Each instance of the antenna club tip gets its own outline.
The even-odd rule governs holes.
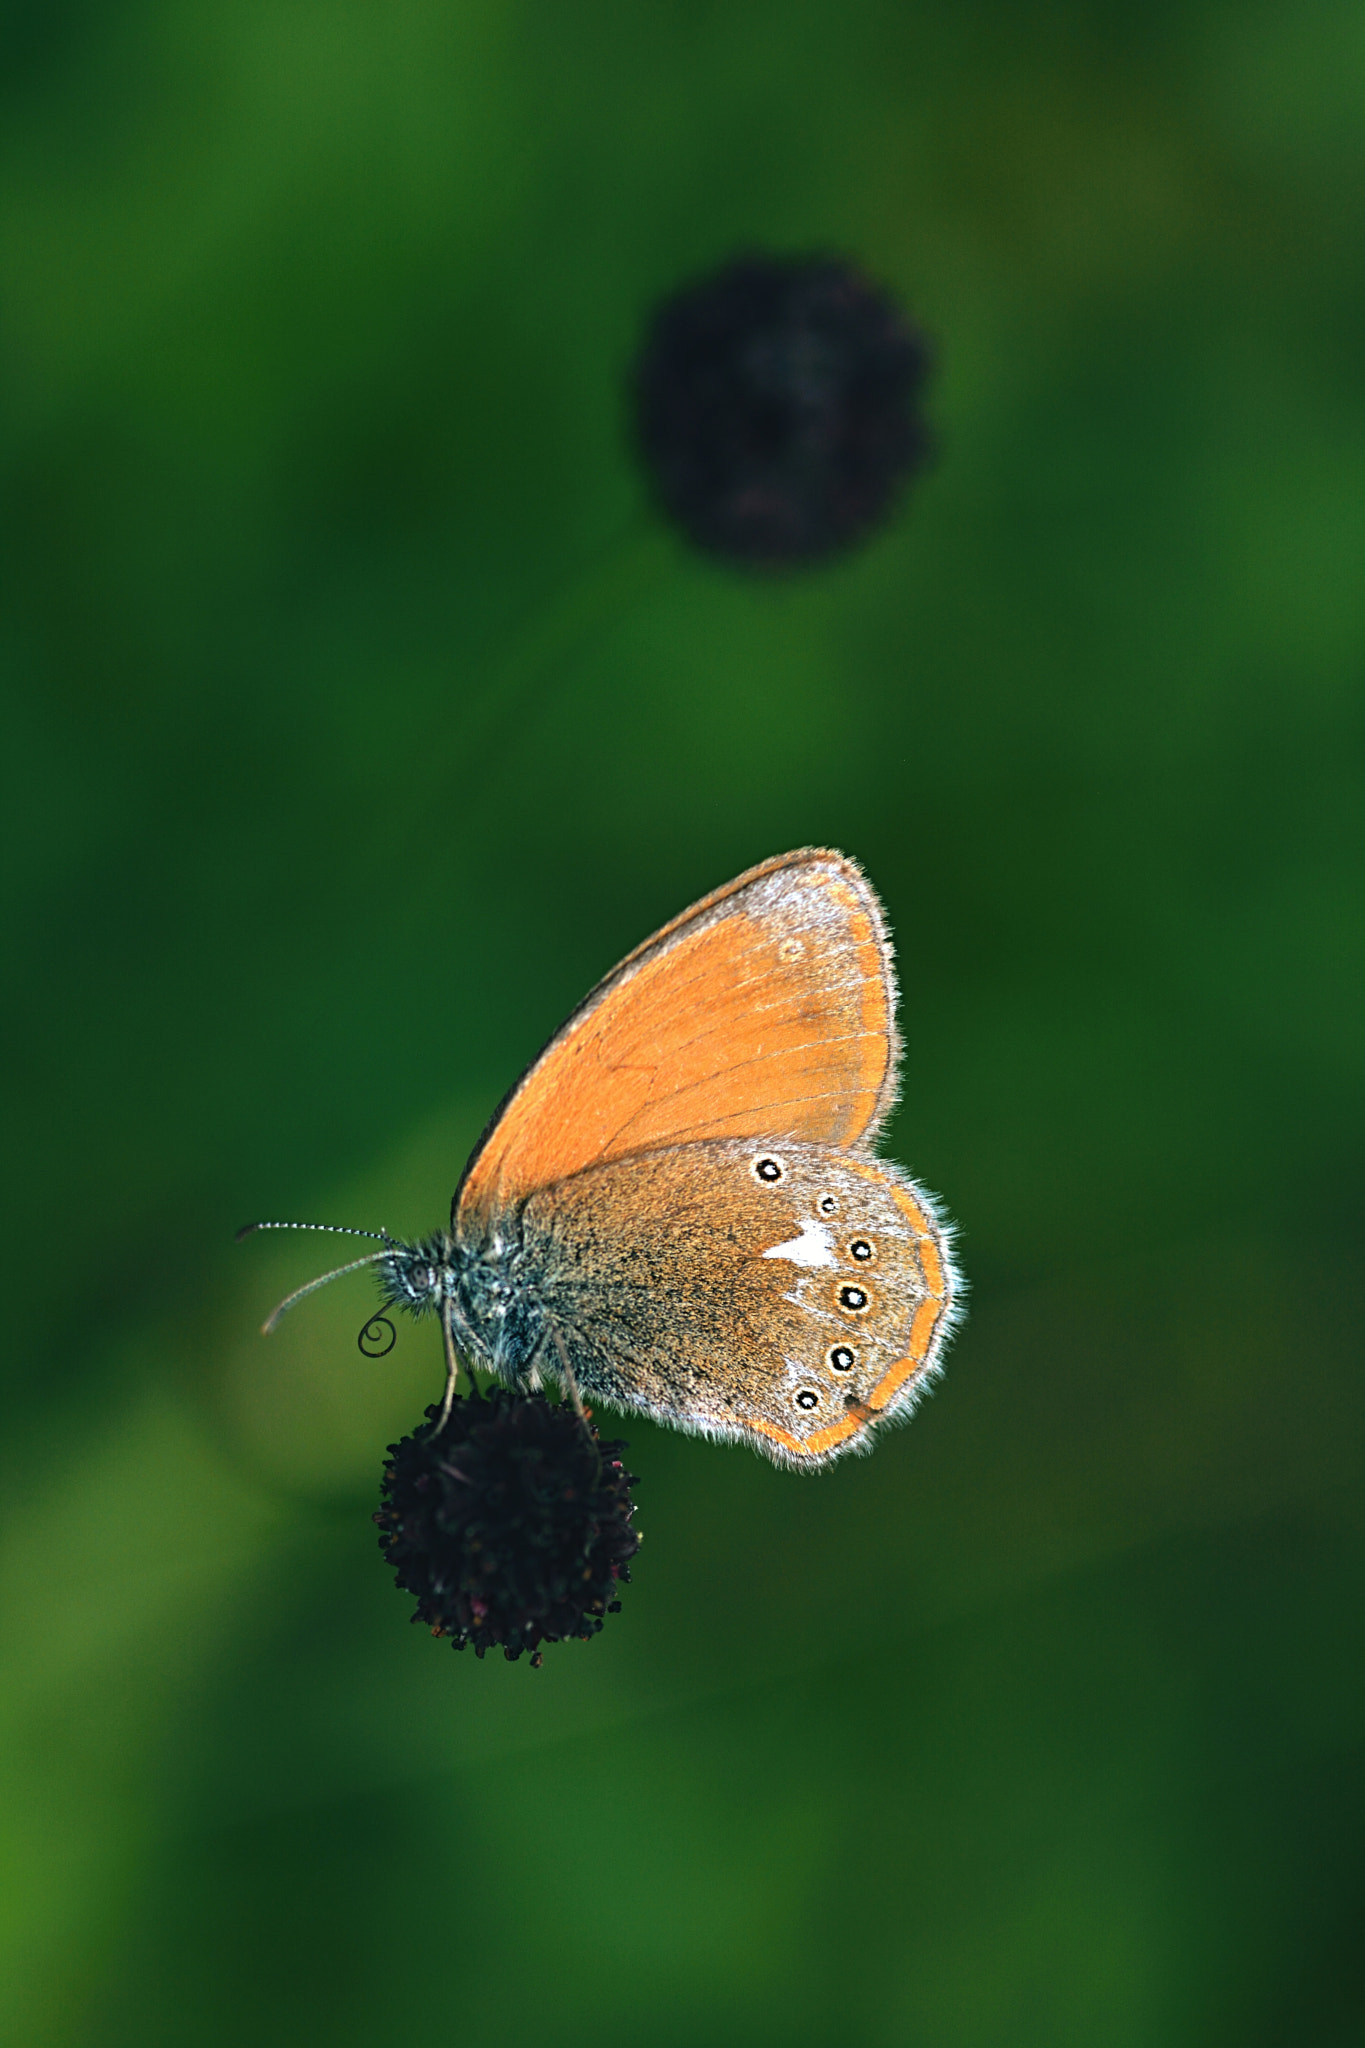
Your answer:
[[[241,1242],[261,1226],[258,1222],[253,1221],[240,1226],[234,1233],[234,1242]]]

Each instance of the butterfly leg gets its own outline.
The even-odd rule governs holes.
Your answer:
[[[458,1376],[458,1362],[454,1342],[451,1307],[448,1300],[443,1300],[441,1307],[441,1322],[447,1369],[446,1385],[440,1413],[432,1433],[437,1436],[443,1431],[449,1418],[456,1392]]]
[[[547,1326],[559,1358],[564,1384],[576,1413],[580,1420],[586,1423],[587,1418],[579,1387],[562,1340],[554,1323],[550,1321]]]

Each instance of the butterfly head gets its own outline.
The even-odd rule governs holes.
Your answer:
[[[456,1272],[456,1247],[448,1232],[441,1231],[415,1244],[394,1243],[380,1263],[381,1288],[386,1306],[401,1307],[414,1316],[421,1316],[451,1298],[455,1290]]]

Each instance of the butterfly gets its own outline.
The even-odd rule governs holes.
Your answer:
[[[505,1098],[474,1150],[453,1198],[449,1227],[411,1245],[377,1232],[385,1247],[336,1271],[377,1265],[384,1306],[439,1317],[448,1365],[442,1427],[454,1396],[460,1355],[515,1389],[556,1380],[577,1400],[597,1401],[716,1439],[744,1442],[782,1464],[807,1471],[872,1445],[881,1424],[908,1416],[939,1366],[961,1299],[949,1228],[931,1195],[872,1149],[897,1096],[900,1047],[892,950],[880,902],[856,863],[834,850],[802,849],[770,859],[702,899],[629,954],[579,1005]],[[266,1324],[330,1278],[330,1273],[292,1294]]]

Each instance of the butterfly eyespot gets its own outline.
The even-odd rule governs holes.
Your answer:
[[[852,1348],[845,1344],[835,1344],[827,1354],[827,1362],[831,1370],[840,1373],[845,1373],[852,1370],[856,1362],[856,1355]]]
[[[814,1390],[804,1389],[796,1394],[795,1399],[796,1404],[799,1408],[809,1411],[819,1406],[819,1396]]]
[[[870,1262],[875,1256],[874,1246],[869,1241],[863,1238],[857,1238],[850,1243],[849,1250],[851,1257],[855,1260],[861,1262]]]
[[[849,1284],[840,1288],[838,1294],[839,1304],[846,1310],[856,1313],[865,1312],[869,1305],[869,1296],[863,1288]]]
[[[774,1184],[784,1179],[785,1169],[780,1160],[770,1155],[763,1155],[753,1161],[751,1171],[756,1180],[766,1184]]]
[[[819,1197],[816,1207],[822,1216],[832,1216],[837,1214],[839,1205],[837,1197],[832,1193],[827,1192]]]
[[[790,937],[781,942],[777,950],[779,959],[785,962],[795,961],[803,956],[805,949],[804,943],[800,938]]]

